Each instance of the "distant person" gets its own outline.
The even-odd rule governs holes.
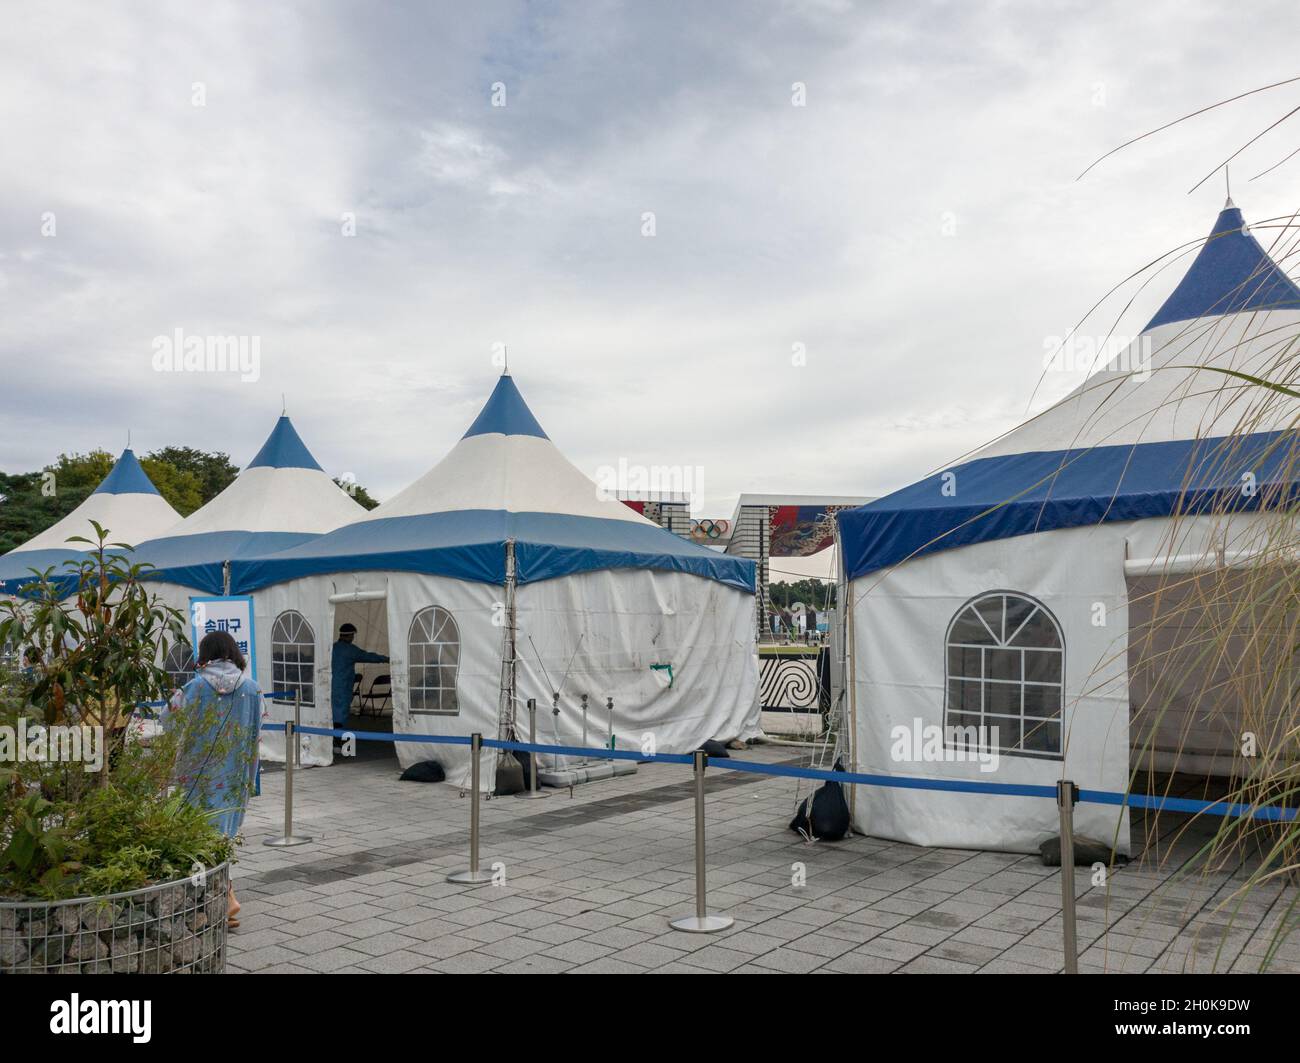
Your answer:
[[[352,623],[344,623],[339,628],[338,639],[332,647],[331,676],[331,702],[334,727],[339,728],[346,726],[349,715],[357,663],[389,663],[388,656],[367,651],[354,645],[357,628]]]
[[[781,613],[781,620],[783,628],[787,636],[792,638],[794,629],[792,615],[788,609],[783,609]]]
[[[243,674],[247,663],[229,632],[213,631],[200,640],[195,677],[173,696],[162,724],[167,732],[180,734],[173,778],[189,804],[214,812],[214,824],[229,838],[235,838],[241,828],[248,803],[255,791],[258,767],[261,714],[261,696],[257,684]],[[238,927],[240,906],[230,881],[228,896],[228,926]]]
[[[28,646],[23,653],[23,660],[22,673],[28,677],[34,677],[43,664],[43,660],[41,652],[36,646]]]
[[[807,631],[814,641],[818,635],[818,616],[815,608],[810,606],[807,612]]]

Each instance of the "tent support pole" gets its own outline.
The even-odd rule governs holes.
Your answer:
[[[841,674],[846,676],[848,685],[849,719],[848,747],[850,754],[851,772],[860,771],[857,756],[856,652],[854,637],[854,605],[851,581],[847,577],[844,565],[844,552],[839,539],[839,525],[837,520],[835,527],[835,533],[840,580],[837,589],[840,598],[839,605],[844,619],[843,652],[847,668],[842,667]],[[849,787],[849,804],[851,823],[856,819],[856,805],[857,785]]]

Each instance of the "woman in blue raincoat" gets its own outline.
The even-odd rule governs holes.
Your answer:
[[[238,836],[248,802],[255,792],[261,719],[261,696],[255,681],[243,675],[247,663],[230,633],[218,631],[207,634],[199,644],[195,677],[174,695],[163,725],[179,736],[174,782],[190,804],[209,810],[219,828],[229,839]],[[231,883],[228,902],[228,922],[232,928],[238,925],[239,906]]]

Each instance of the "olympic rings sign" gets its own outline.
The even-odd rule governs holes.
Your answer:
[[[728,535],[730,528],[730,521],[723,519],[713,519],[703,518],[691,520],[690,535],[692,539],[700,540],[707,539],[716,539]]]

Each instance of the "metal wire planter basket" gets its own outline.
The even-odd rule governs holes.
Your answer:
[[[224,973],[226,963],[228,862],[190,877],[119,894],[59,901],[0,901],[0,974],[111,973],[115,974]]]

